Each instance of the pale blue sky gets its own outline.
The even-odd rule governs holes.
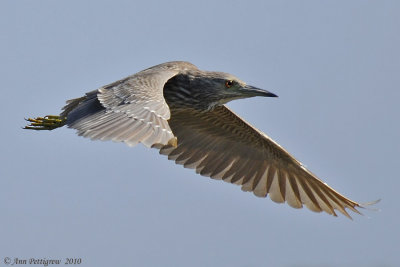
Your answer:
[[[377,266],[394,266],[398,264],[400,236],[399,225],[400,107],[400,5],[398,1],[162,1],[19,1],[3,0],[0,4],[0,60],[2,129],[0,133],[0,267],[4,258],[54,258],[79,257],[83,259],[82,266]],[[354,215],[354,220],[314,213],[306,209],[298,210],[242,192],[239,187],[199,176],[140,145],[133,148],[110,142],[92,141],[76,136],[73,130],[63,128],[50,132],[23,131],[24,117],[59,113],[65,101],[153,65],[172,60],[188,60],[202,69],[229,72],[251,84],[279,94],[277,99],[254,98],[233,102],[228,106],[278,142],[336,190],[357,201],[366,202],[381,198],[380,212],[364,210],[365,216]]]

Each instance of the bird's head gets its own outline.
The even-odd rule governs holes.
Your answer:
[[[278,96],[266,90],[255,87],[247,84],[236,77],[230,74],[221,72],[205,72],[205,75],[199,78],[198,83],[202,85],[202,90],[206,91],[209,95],[208,99],[212,100],[211,104],[212,106],[224,104],[232,100],[253,97],[257,96],[272,97],[276,97]],[[211,93],[214,96],[210,96]]]
[[[179,74],[170,79],[164,86],[164,96],[166,99],[169,106],[183,106],[208,110],[214,108],[215,106],[222,105],[232,100],[257,96],[272,97],[277,97],[277,95],[262,89],[257,88],[253,86],[248,85],[236,77],[230,74],[222,72],[217,72],[201,71],[197,69],[193,69]]]

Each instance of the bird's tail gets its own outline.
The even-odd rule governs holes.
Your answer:
[[[48,115],[43,117],[31,118],[26,119],[30,124],[24,127],[24,129],[37,130],[52,130],[61,127],[65,125],[76,129],[75,124],[79,126],[79,122],[84,123],[91,118],[90,116],[99,112],[105,110],[97,98],[97,92],[99,91],[95,90],[88,93],[84,96],[79,98],[68,100],[66,105],[64,106],[60,115]]]
[[[33,118],[29,118],[25,120],[31,123],[23,128],[25,129],[36,130],[51,130],[64,126],[66,123],[66,117],[57,115],[46,115],[48,116]]]

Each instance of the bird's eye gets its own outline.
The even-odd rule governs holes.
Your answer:
[[[232,80],[229,80],[225,81],[225,85],[228,89],[229,88],[233,85],[233,81]]]

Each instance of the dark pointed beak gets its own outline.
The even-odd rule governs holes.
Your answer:
[[[247,95],[248,95],[248,97],[256,96],[273,97],[278,97],[277,95],[266,90],[255,87],[250,85],[247,85],[242,88],[241,92]]]

